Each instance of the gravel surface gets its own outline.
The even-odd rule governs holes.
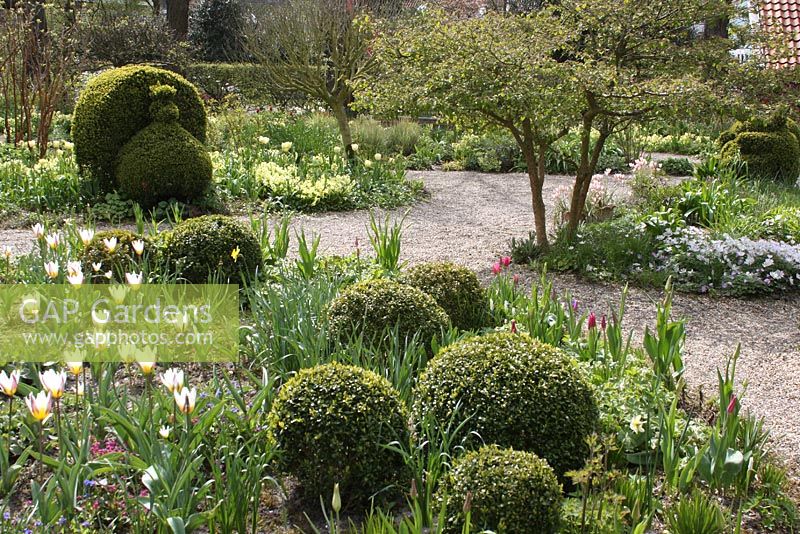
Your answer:
[[[727,359],[741,342],[741,354],[737,368],[737,378],[749,385],[742,404],[765,419],[772,432],[775,451],[797,467],[800,462],[800,295],[796,294],[744,299],[721,298],[677,293],[673,304],[674,316],[687,318],[687,340],[685,349],[686,379],[691,388],[702,388],[705,398],[716,396],[717,368],[724,368]],[[510,238],[527,236],[533,224],[527,176],[520,174],[493,175],[467,172],[423,172],[410,175],[424,180],[429,197],[411,208],[406,216],[402,247],[402,259],[411,263],[435,260],[450,260],[470,266],[485,280],[491,278],[490,265],[499,255],[508,252]],[[321,235],[321,249],[330,254],[348,254],[354,251],[357,238],[363,251],[369,249],[366,227],[369,217],[365,212],[298,216],[295,227]],[[598,284],[570,275],[552,275],[559,292],[569,290],[584,306],[600,314],[617,307],[622,290],[620,284]],[[655,323],[655,303],[662,298],[661,291],[631,287],[628,294],[626,324],[640,338],[645,326]],[[552,207],[558,188],[572,183],[571,177],[551,176],[546,182],[544,194],[548,209]],[[609,190],[617,190],[620,196],[628,194],[625,185],[611,178],[605,178]],[[528,285],[540,275],[518,267],[517,271]],[[402,216],[406,209],[394,210],[394,215]]]
[[[737,370],[737,378],[748,383],[744,406],[765,418],[772,431],[775,450],[795,466],[800,462],[800,294],[748,299],[733,299],[677,294],[674,303],[674,316],[687,318],[687,338],[685,357],[687,382],[694,388],[702,388],[707,398],[716,394],[717,368],[724,367],[726,360],[740,342],[742,350]],[[434,172],[410,173],[412,178],[423,179],[429,196],[412,207],[395,210],[392,215],[399,218],[407,211],[402,246],[402,258],[410,263],[438,260],[450,260],[474,268],[485,281],[491,277],[490,265],[499,255],[507,252],[511,237],[524,237],[533,226],[528,178],[521,174],[494,175],[465,172]],[[357,239],[363,252],[370,249],[366,229],[370,214],[362,211],[298,216],[293,222],[294,229],[321,235],[320,252],[324,254],[349,254],[355,251]],[[587,308],[604,314],[619,302],[622,286],[589,282],[570,275],[553,275],[558,291],[568,290]],[[653,325],[655,318],[655,302],[661,298],[660,291],[631,288],[628,297],[626,324],[640,337],[645,325]],[[20,253],[31,249],[31,235],[29,230],[7,230],[0,232],[0,246],[10,245]],[[544,194],[548,207],[552,207],[557,189],[572,184],[570,177],[550,176],[546,182]],[[604,178],[609,189],[627,195],[625,185],[612,178]],[[522,268],[516,268],[526,285],[538,279],[538,274]]]

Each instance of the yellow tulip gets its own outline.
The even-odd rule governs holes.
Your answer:
[[[75,376],[79,376],[83,370],[83,361],[73,361],[71,362],[64,362],[70,372]]]

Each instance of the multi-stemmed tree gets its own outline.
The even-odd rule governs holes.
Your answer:
[[[727,39],[702,37],[697,24],[726,14],[729,6],[722,0],[675,0],[667,3],[656,0],[563,0],[525,15],[489,12],[482,17],[456,21],[436,10],[423,10],[398,31],[380,30],[374,49],[379,67],[358,83],[361,105],[386,114],[427,110],[446,120],[479,129],[491,124],[508,129],[517,141],[528,167],[537,242],[542,248],[548,245],[542,189],[545,180],[544,157],[552,142],[572,128],[580,130],[580,153],[570,209],[568,232],[574,235],[582,215],[589,187],[605,143],[612,134],[636,122],[699,111],[719,97],[722,76],[733,62]]]

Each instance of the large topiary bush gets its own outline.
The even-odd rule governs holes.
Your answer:
[[[796,123],[787,117],[786,110],[781,110],[765,118],[757,118],[744,122],[737,122],[728,130],[722,133],[718,140],[721,147],[720,158],[723,163],[730,164],[740,161],[747,164],[748,175],[754,178],[775,180],[794,183],[800,174],[800,129]]]
[[[83,168],[91,171],[105,189],[113,189],[115,164],[120,149],[137,133],[150,123],[151,87],[157,85],[170,85],[176,89],[175,101],[180,113],[179,124],[200,142],[204,144],[206,137],[206,111],[195,87],[179,75],[169,71],[148,66],[132,65],[106,71],[89,81],[76,103],[72,127],[72,134],[77,162]]]
[[[210,157],[203,145],[178,123],[179,110],[174,101],[177,90],[170,86],[161,85],[151,87],[152,102],[150,108],[153,123],[141,130],[122,148],[116,161],[116,181],[121,193],[147,207],[151,207],[163,200],[173,199],[185,201],[201,197],[211,183],[213,170]]]
[[[430,363],[420,378],[416,391],[415,414],[419,420],[430,415],[439,421],[450,421],[457,413],[459,419],[469,418],[467,429],[478,433],[484,442],[533,452],[546,459],[561,478],[566,471],[582,467],[587,451],[585,438],[595,430],[598,420],[598,410],[592,390],[575,363],[561,350],[535,340],[524,334],[501,332],[467,339],[445,347]]]
[[[117,281],[125,281],[125,273],[137,273],[143,270],[140,264],[141,259],[134,250],[133,243],[140,240],[144,243],[143,256],[152,258],[155,251],[150,239],[139,236],[132,232],[125,230],[107,230],[96,233],[82,253],[83,273],[91,273],[91,278],[96,282],[104,282],[109,280],[104,275],[110,270]]]
[[[329,328],[332,338],[346,341],[352,336],[363,334],[364,339],[371,343],[380,343],[387,330],[396,328],[401,339],[410,339],[417,333],[421,342],[427,343],[449,325],[449,319],[446,313],[431,296],[414,287],[385,279],[375,279],[358,283],[345,290],[331,302],[328,311]]]
[[[320,494],[329,502],[334,483],[339,483],[343,502],[359,509],[367,506],[370,497],[388,487],[406,480],[403,461],[399,455],[384,446],[396,440],[405,443],[408,438],[408,413],[397,393],[386,379],[362,368],[335,363],[331,363],[301,371],[281,388],[268,416],[269,436],[278,446],[283,467],[297,478],[307,499],[318,504]]]
[[[558,532],[562,498],[562,489],[553,471],[546,461],[529,452],[504,449],[491,445],[466,454],[454,460],[452,468],[439,491],[439,499],[445,501],[448,514],[447,523],[444,530],[448,533],[461,533],[465,518],[464,505],[468,491],[471,495],[470,513],[471,524],[476,530],[481,529],[519,534],[541,534]]]
[[[210,274],[235,284],[248,280],[262,264],[262,253],[259,242],[251,229],[232,217],[217,215],[208,215],[186,220],[164,235],[163,240],[164,253],[169,265],[181,278],[194,283],[203,283],[207,281]],[[237,258],[232,253],[236,248],[239,252]]]
[[[478,329],[484,325],[487,317],[488,303],[485,292],[474,272],[468,268],[447,262],[440,263],[427,263],[416,265],[403,274],[401,281],[418,288],[435,299],[448,315],[453,325],[463,330],[469,330]]]

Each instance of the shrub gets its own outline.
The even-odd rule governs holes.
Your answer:
[[[185,43],[178,41],[164,19],[152,16],[125,11],[115,11],[109,5],[96,10],[87,17],[81,17],[80,39],[83,55],[98,66],[105,67],[109,65],[116,67],[138,63],[155,63],[182,66],[189,60],[189,50]]]
[[[216,62],[233,61],[240,59],[244,56],[244,18],[241,6],[236,0],[201,0],[191,12],[188,36],[188,40],[198,51],[203,60]]]
[[[368,117],[359,117],[352,122],[353,138],[360,148],[360,152],[369,158],[377,152],[385,155],[394,154],[411,155],[414,151],[416,145],[423,136],[423,127],[415,121],[403,119],[394,124],[385,128],[380,122]]]
[[[163,240],[164,252],[171,268],[183,278],[192,283],[203,283],[208,280],[209,274],[217,275],[233,284],[241,283],[248,280],[262,264],[262,252],[258,241],[251,229],[234,218],[220,215],[207,215],[184,221],[165,234]],[[239,252],[238,258],[234,260],[232,252],[238,248]]]
[[[420,341],[427,343],[448,327],[449,319],[445,311],[438,305],[434,299],[417,288],[386,279],[375,279],[358,283],[343,291],[331,304],[328,311],[329,329],[333,338],[346,342],[350,336],[361,334],[370,343],[380,343],[388,330],[396,328],[401,339],[409,339],[418,333]]]
[[[210,157],[204,146],[178,123],[179,112],[172,100],[176,90],[170,86],[156,86],[150,89],[154,96],[151,108],[154,122],[137,133],[121,150],[116,165],[116,180],[121,192],[146,207],[152,207],[160,201],[171,199],[186,201],[202,196],[210,184],[213,170]]]
[[[205,93],[217,100],[221,100],[229,94],[238,94],[247,101],[252,103],[261,104],[275,100],[280,101],[287,100],[286,95],[278,95],[272,91],[268,81],[265,67],[257,64],[241,63],[194,63],[186,67],[186,76],[188,80],[195,84]]]
[[[135,233],[125,230],[109,230],[97,232],[82,254],[83,273],[92,273],[92,281],[99,282],[106,281],[104,274],[110,270],[115,276],[117,280],[124,280],[126,272],[138,272],[142,270],[137,264],[137,256],[134,251],[132,243],[140,239],[145,242],[145,250],[144,255],[150,254],[153,250],[153,245],[147,238],[139,237]],[[110,252],[106,245],[105,240],[116,240],[116,247]],[[95,270],[93,266],[99,264],[100,268]]]
[[[467,493],[471,492],[471,524],[478,528],[521,534],[540,534],[557,532],[560,521],[562,489],[548,463],[532,453],[500,448],[496,446],[486,446],[477,451],[469,452],[455,460],[440,492],[440,499],[445,500],[449,514],[445,532],[461,533],[465,519],[463,509]]]
[[[404,479],[403,475],[404,465],[400,455],[385,448],[386,444],[396,440],[405,443],[408,435],[408,419],[407,410],[388,381],[372,372],[358,367],[334,363],[302,370],[282,387],[268,416],[269,434],[280,450],[283,467],[297,478],[307,499],[318,503],[319,495],[329,496],[335,483],[339,483],[342,498],[352,506],[360,508],[366,506],[371,496]]]
[[[258,164],[255,169],[255,174],[262,191],[262,197],[277,201],[283,206],[304,210],[315,209],[341,209],[347,206],[351,199],[354,187],[354,183],[349,176],[343,174],[335,175],[324,175],[317,179],[311,176],[303,177],[295,165],[282,166],[275,162],[271,161]]]
[[[121,147],[150,123],[151,87],[159,84],[170,85],[176,89],[175,102],[180,113],[179,124],[201,143],[206,141],[206,115],[204,107],[195,88],[182,77],[172,72],[152,67],[132,65],[107,71],[90,80],[78,99],[74,113],[72,134],[75,147],[75,155],[79,166],[92,172],[104,188],[111,189],[113,184],[114,165]]]
[[[508,133],[502,132],[491,132],[481,135],[468,133],[461,137],[457,142],[453,143],[453,160],[458,162],[459,170],[471,170],[485,172],[506,172],[524,167],[521,152],[512,136]]]
[[[582,467],[587,451],[585,439],[595,428],[598,420],[598,409],[591,389],[572,360],[560,350],[535,340],[527,335],[502,332],[468,339],[445,347],[431,362],[419,381],[416,394],[415,413],[420,418],[431,415],[441,421],[450,421],[457,409],[462,418],[470,417],[466,428],[477,433],[484,442],[533,452],[546,459],[561,478],[566,471]]]
[[[401,281],[418,288],[435,299],[448,315],[453,325],[463,330],[475,330],[485,325],[488,304],[485,293],[475,273],[468,268],[450,263],[444,262],[419,264],[409,269],[403,276]]]
[[[743,123],[738,121],[727,131],[722,133],[719,138],[721,146],[720,159],[725,164],[731,164],[740,161],[746,163],[748,175],[754,178],[781,181],[794,184],[800,174],[800,140],[797,136],[798,125],[786,117],[785,112],[779,111],[766,118],[755,118]]]
[[[661,162],[661,168],[663,172],[670,176],[691,176],[694,170],[693,164],[686,158],[667,158]]]

